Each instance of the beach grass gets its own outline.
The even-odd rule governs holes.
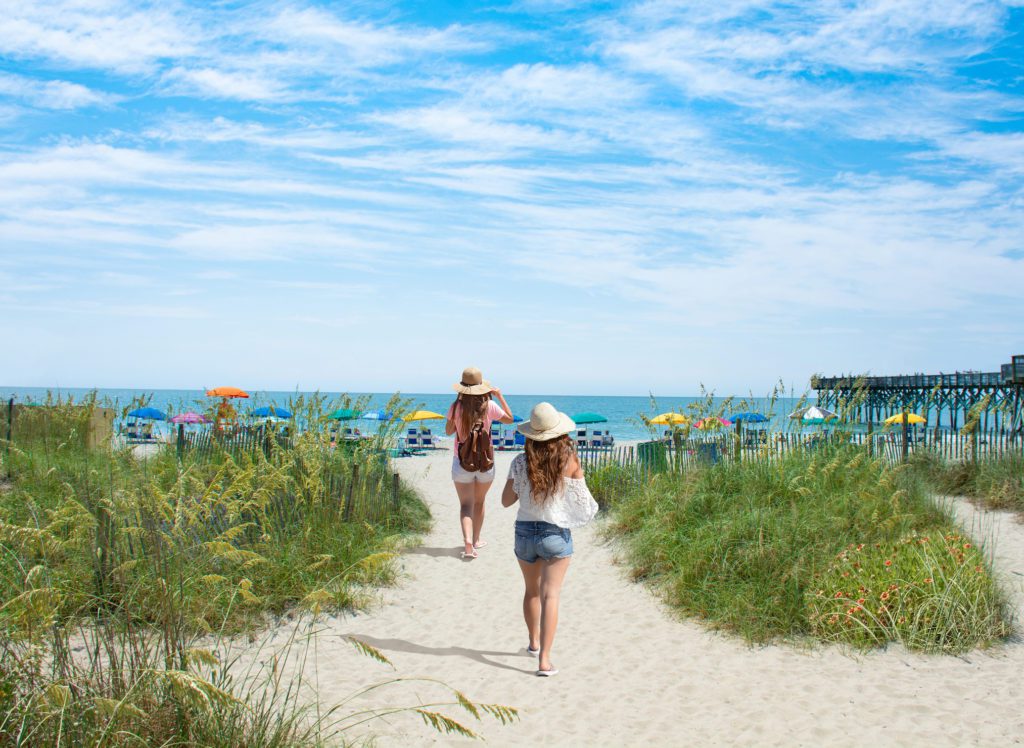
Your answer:
[[[966,497],[992,509],[1015,511],[1024,517],[1024,454],[1009,453],[972,460],[945,460],[934,452],[922,451],[911,456],[910,465],[935,491],[944,495]]]
[[[992,578],[989,560],[974,549],[963,549],[963,561],[916,542],[919,538],[961,537],[950,514],[933,500],[922,480],[906,467],[891,467],[853,446],[827,445],[812,451],[799,451],[771,460],[730,461],[627,481],[616,467],[594,484],[610,514],[609,533],[622,539],[633,577],[654,584],[673,608],[719,629],[735,632],[753,644],[808,636],[863,647],[898,641],[915,650],[957,652],[993,643],[1010,633],[1005,600]],[[893,625],[876,621],[865,631],[868,604],[877,618],[882,602],[874,603],[893,584],[926,592],[903,595],[899,611],[892,607]],[[846,566],[851,549],[868,548],[871,561],[854,570]],[[875,553],[886,573],[876,577]]]
[[[413,491],[395,480],[382,447],[387,435],[336,450],[316,427],[286,439],[266,439],[261,448],[241,453],[228,449],[176,451],[172,445],[140,460],[129,447],[88,449],[84,438],[95,399],[79,406],[58,402],[28,415],[15,444],[4,444],[0,498],[0,743],[15,745],[128,745],[297,746],[322,744],[326,734],[344,737],[345,713],[322,713],[299,698],[302,683],[283,679],[279,671],[236,676],[238,633],[252,636],[284,613],[298,610],[314,621],[322,612],[358,609],[396,577],[396,551],[429,527],[429,511]],[[515,711],[496,705],[478,705],[462,696],[450,702],[471,714],[510,720]],[[473,731],[440,711],[425,709],[423,715],[434,728],[469,734]],[[305,648],[288,645],[273,661]],[[301,403],[311,417],[323,404]],[[362,644],[359,650],[383,659]]]

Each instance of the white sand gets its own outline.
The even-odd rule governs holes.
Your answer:
[[[521,578],[512,550],[514,509],[502,509],[499,496],[512,454],[497,454],[498,477],[489,494],[485,537],[490,543],[473,562],[461,561],[456,498],[450,480],[451,451],[397,460],[398,471],[421,491],[435,515],[435,526],[422,547],[409,550],[401,559],[406,577],[371,613],[328,619],[317,644],[316,674],[321,704],[327,708],[366,685],[392,676],[437,678],[460,689],[473,699],[519,707],[522,721],[510,726],[476,721],[451,709],[447,713],[468,719],[493,745],[684,745],[1010,745],[1024,742],[1024,643],[1018,640],[993,650],[958,657],[916,655],[897,648],[854,657],[830,646],[804,652],[787,646],[750,647],[735,638],[709,633],[696,623],[677,620],[641,585],[630,583],[614,560],[614,550],[596,539],[596,526],[574,532],[575,555],[566,581],[553,660],[561,673],[550,680],[535,677],[536,660],[525,654],[527,639],[521,616]],[[1024,607],[1024,527],[1005,514],[980,512],[963,502],[956,509],[966,527],[982,528],[974,537],[994,542],[996,560],[1019,616]],[[408,713],[366,726],[382,746],[462,743],[463,739],[436,734]],[[430,685],[400,685],[357,700],[359,707],[410,704],[437,698],[441,693]],[[358,654],[341,637],[353,635],[381,649],[395,663],[396,673]]]

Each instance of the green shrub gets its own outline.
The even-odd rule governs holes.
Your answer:
[[[938,493],[951,496],[963,496],[979,502],[987,507],[1024,513],[1024,455],[1013,453],[973,460],[961,460],[947,461],[932,452],[921,452],[912,456],[910,463],[913,469]]]
[[[622,537],[634,577],[655,583],[669,604],[685,614],[699,617],[714,627],[733,631],[752,642],[817,633],[811,623],[805,597],[808,589],[822,589],[817,577],[830,569],[840,551],[851,544],[890,545],[915,534],[941,537],[957,533],[952,518],[932,502],[921,481],[905,468],[890,468],[863,450],[850,447],[833,447],[787,455],[776,461],[761,460],[694,467],[680,474],[662,474],[624,494],[614,505],[609,531]],[[997,598],[989,598],[984,616],[975,622],[976,643],[990,641],[998,628],[989,623],[1003,614]],[[942,648],[942,642],[919,639],[907,644],[919,648]]]

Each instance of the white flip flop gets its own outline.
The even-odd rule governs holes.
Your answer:
[[[548,670],[537,670],[536,673],[537,676],[546,677],[550,677],[556,675],[559,671],[555,668]]]

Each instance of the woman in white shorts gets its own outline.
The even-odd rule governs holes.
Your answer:
[[[459,460],[459,444],[467,438],[476,422],[480,421],[490,450],[490,426],[495,421],[506,424],[513,423],[513,415],[500,390],[484,379],[480,370],[474,367],[468,367],[463,372],[462,379],[452,387],[459,395],[447,412],[446,434],[455,436],[452,470],[452,477],[460,504],[460,520],[464,545],[463,558],[477,558],[477,550],[487,544],[480,538],[485,513],[484,504],[486,495],[495,477],[493,465],[489,470],[472,472],[464,469]],[[491,399],[493,395],[500,402],[500,406]]]

